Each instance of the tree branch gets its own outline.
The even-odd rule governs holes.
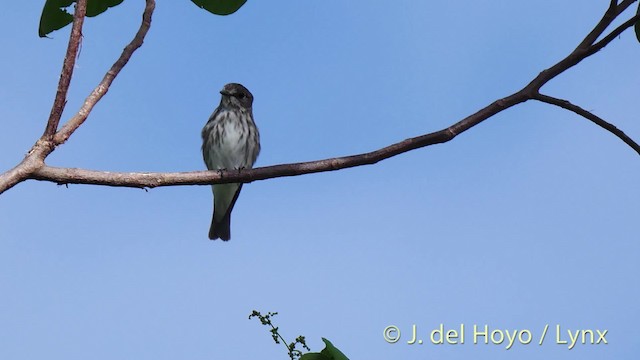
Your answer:
[[[536,100],[562,108],[573,112],[591,121],[602,128],[612,133],[632,148],[640,155],[640,145],[633,140],[615,126],[594,114],[566,100],[553,97],[542,94],[538,94],[535,98]]]
[[[630,6],[638,0],[625,0],[617,6],[616,16],[621,14],[623,12]]]
[[[56,131],[66,103],[66,97],[70,84],[82,36],[82,28],[86,12],[87,0],[77,0],[75,7],[74,18],[67,48],[60,77],[57,91],[51,111],[43,137],[48,139],[52,138]]]
[[[539,90],[543,85],[598,51],[608,44],[637,20],[637,15],[618,27],[600,41],[596,42],[614,20],[627,8],[638,0],[611,1],[609,7],[602,18],[594,28],[568,56],[549,68],[543,71],[521,90],[495,102],[443,130],[408,139],[374,151],[356,155],[299,163],[278,165],[239,171],[202,171],[167,173],[141,172],[127,173],[51,167],[44,164],[44,158],[58,145],[64,142],[86,119],[93,107],[107,91],[110,84],[128,60],[135,49],[141,46],[144,37],[149,27],[153,10],[155,4],[153,0],[147,0],[143,22],[135,38],[127,47],[100,84],[85,101],[79,112],[56,133],[53,142],[39,141],[25,159],[30,161],[23,167],[19,166],[0,176],[0,194],[16,182],[7,187],[3,182],[3,178],[6,174],[19,173],[19,181],[30,179],[54,182],[60,184],[86,184],[140,188],[149,188],[178,185],[208,185],[214,183],[246,182],[335,170],[376,163],[382,160],[419,148],[447,142],[485,120],[508,108],[533,99],[570,110],[588,119],[616,135],[640,154],[640,147],[626,135],[611,124],[581,108],[564,100],[540,94]]]
[[[113,81],[128,62],[135,51],[142,46],[145,37],[150,27],[151,23],[152,14],[155,8],[155,0],[147,0],[140,27],[132,41],[126,46],[120,56],[105,75],[102,80],[85,100],[82,106],[75,116],[72,117],[55,135],[54,142],[56,146],[64,143],[87,118],[94,107],[108,91]]]
[[[625,0],[617,6],[617,0],[612,0],[609,7],[603,16],[603,17],[590,33],[583,40],[578,46],[576,50],[585,49],[593,45],[596,40],[600,37],[611,23],[623,12],[631,5],[638,0]]]
[[[155,0],[146,0],[146,5],[144,10],[140,27],[131,43],[124,50],[120,57],[106,74],[100,83],[87,98],[77,114],[68,121],[60,130],[56,132],[66,101],[66,96],[69,86],[82,33],[81,29],[86,11],[86,0],[78,0],[74,14],[74,19],[60,80],[54,104],[44,133],[20,163],[10,170],[0,174],[0,194],[32,176],[40,168],[44,166],[44,159],[59,145],[65,142],[78,127],[84,122],[95,105],[106,93],[112,82],[131,57],[134,51],[140,47],[150,27],[152,15],[155,8]]]
[[[629,26],[624,27],[630,20],[626,22],[594,46],[594,43],[604,32],[609,25],[625,10],[631,5],[638,0],[626,0],[615,7],[610,6],[605,13],[602,18],[593,29],[569,55],[551,67],[541,72],[529,85],[533,93],[530,95],[535,95],[540,89],[546,83],[568,69],[576,65],[580,62],[598,51],[605,46]],[[617,35],[610,36],[615,33]]]
[[[622,5],[618,6],[615,5],[614,1],[612,1],[609,7],[606,11],[601,19],[598,23],[583,40],[573,52],[590,47],[600,36],[619,14],[619,10]]]
[[[251,182],[251,181],[329,171],[374,164],[382,160],[416,149],[449,141],[459,134],[507,108],[522,102],[528,100],[524,92],[520,92],[508,97],[498,100],[472,115],[440,131],[408,139],[371,152],[356,155],[299,163],[278,165],[238,171],[207,171],[164,173],[130,173],[110,172],[43,166],[32,174],[29,178],[37,180],[51,181],[60,184],[86,184],[141,188],[151,188],[164,186],[187,185],[209,185],[213,183]]]
[[[640,19],[640,14],[637,14],[619,26],[601,40],[596,43],[589,48],[588,52],[589,56],[599,51],[620,35],[627,29],[635,25]]]
[[[170,173],[124,173],[51,167],[47,166],[41,168],[32,175],[32,179],[55,182],[59,184],[86,184],[141,188],[180,185],[207,185],[215,183],[245,182],[343,169],[357,166],[374,164],[382,160],[416,149],[449,141],[462,132],[466,131],[490,117],[506,109],[523,102],[534,99],[571,110],[592,121],[617,136],[640,154],[638,145],[624,133],[608,122],[568,102],[540,94],[539,89],[549,81],[593,54],[610,42],[633,23],[634,17],[617,28],[598,43],[593,44],[620,13],[637,0],[627,0],[617,6],[613,1],[603,17],[589,34],[574,51],[555,65],[541,72],[537,77],[521,90],[505,98],[498,100],[477,112],[443,130],[405,140],[375,151],[356,155],[301,163],[287,164],[237,171],[205,171]]]

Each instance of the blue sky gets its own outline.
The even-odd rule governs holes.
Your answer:
[[[636,358],[640,352],[639,227],[637,206],[640,196],[640,157],[618,139],[574,114],[539,103],[527,103],[497,115],[446,144],[425,148],[369,166],[328,173],[261,181],[246,185],[233,213],[231,242],[207,241],[212,202],[209,187],[197,186],[142,190],[26,182],[3,194],[0,208],[0,359],[204,359],[287,358],[283,348],[273,343],[265,327],[247,317],[253,309],[280,312],[274,320],[289,340],[303,333],[314,351],[322,349],[321,336],[329,339],[352,359],[550,359]],[[49,165],[116,171],[188,171],[205,169],[200,152],[200,130],[219,101],[219,91],[226,82],[241,82],[255,94],[254,114],[261,133],[263,149],[256,166],[312,160],[364,152],[448,126],[498,98],[518,90],[543,69],[567,55],[598,20],[609,1],[485,1],[427,2],[252,1],[230,17],[216,17],[185,1],[159,1],[149,36],[84,125],[46,160]],[[0,16],[3,80],[0,89],[1,146],[0,170],[14,166],[42,132],[54,96],[69,28],[53,33],[50,40],[36,37],[42,2],[6,3]],[[637,103],[639,43],[629,30],[608,47],[544,87],[546,94],[567,98],[615,124],[638,141]],[[86,20],[82,47],[63,120],[71,117],[138,28],[143,1],[128,1],[100,16]],[[486,325],[491,329],[528,330],[534,335],[530,345],[472,344],[472,327]],[[555,326],[572,330],[607,330],[607,345],[577,345],[573,350],[555,343]],[[427,334],[442,323],[447,328],[467,327],[464,345],[431,345]],[[383,329],[392,324],[402,329],[402,340],[392,345],[383,339]],[[416,324],[424,345],[407,345],[412,325]],[[536,344],[547,323],[550,331],[542,347]]]

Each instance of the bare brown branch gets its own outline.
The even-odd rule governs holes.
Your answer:
[[[60,77],[57,91],[51,111],[43,137],[47,139],[51,139],[57,130],[66,102],[66,97],[70,84],[82,36],[82,28],[86,12],[87,0],[80,0],[76,2],[73,22],[65,57],[63,61],[63,66]]]
[[[636,22],[640,20],[640,14],[637,14],[619,26],[601,40],[599,41],[589,48],[588,55],[591,55],[599,51],[609,44],[609,43],[622,34],[622,32],[635,25]]]
[[[336,170],[358,166],[374,164],[382,160],[413,150],[431,145],[447,142],[451,140],[456,136],[503,110],[519,103],[528,100],[523,91],[506,98],[498,100],[474,114],[445,129],[432,133],[408,139],[372,152],[343,157],[300,163],[278,165],[239,171],[205,171],[170,173],[125,173],[96,171],[80,169],[60,168],[45,166],[32,173],[31,179],[50,181],[60,184],[86,184],[141,188],[182,185],[206,185],[214,183],[245,182]]]
[[[140,27],[131,43],[125,47],[120,57],[106,74],[101,82],[87,98],[78,113],[69,120],[60,130],[56,132],[63,111],[77,53],[82,35],[81,29],[86,11],[86,0],[79,0],[76,6],[72,28],[56,97],[46,129],[42,136],[31,149],[22,161],[12,169],[0,175],[0,194],[32,176],[39,168],[43,167],[45,158],[59,145],[65,142],[78,127],[84,122],[95,105],[106,93],[109,87],[115,78],[132,56],[133,52],[141,46],[150,26],[153,12],[155,8],[155,0],[147,0]]]
[[[625,0],[617,6],[617,10],[616,15],[618,15],[625,11],[626,9],[638,0]]]
[[[601,19],[598,23],[583,40],[578,46],[575,51],[583,50],[591,46],[602,34],[606,29],[615,19],[618,15],[620,6],[615,6],[612,1],[610,5],[606,11]]]
[[[563,108],[564,109],[571,111],[591,121],[602,128],[610,132],[627,144],[640,155],[640,145],[633,140],[622,131],[612,124],[592,113],[566,100],[553,97],[542,94],[538,94],[535,99],[542,102]]]
[[[40,139],[36,143],[20,163],[10,170],[0,175],[0,194],[16,185],[17,184],[29,178],[36,170],[44,165],[44,159],[46,155],[51,152],[51,142]]]
[[[94,107],[107,92],[113,81],[128,62],[135,51],[142,46],[145,37],[150,27],[153,12],[155,8],[155,1],[151,0],[147,0],[140,27],[132,41],[126,46],[120,56],[105,75],[102,80],[85,100],[82,106],[76,115],[69,120],[55,135],[54,141],[56,146],[65,142],[73,133],[87,118]]]
[[[576,65],[586,58],[592,55],[608,44],[616,36],[627,28],[622,26],[613,31],[615,32],[620,31],[614,36],[608,35],[596,45],[593,45],[596,41],[605,31],[610,24],[625,10],[631,5],[638,0],[626,0],[615,7],[609,7],[601,19],[594,28],[569,55],[551,67],[542,72],[529,84],[532,95],[538,92],[543,85],[563,72]]]

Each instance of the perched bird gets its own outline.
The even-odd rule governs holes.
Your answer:
[[[219,106],[215,109],[202,131],[202,137],[203,141],[202,150],[205,163],[209,170],[228,170],[251,169],[255,162],[260,151],[260,139],[258,129],[254,122],[252,111],[253,97],[249,90],[239,83],[230,83],[225,85],[220,92],[222,96]],[[214,240],[219,238],[225,241],[230,240],[230,219],[232,210],[242,188],[242,183],[212,184],[214,199],[214,210],[208,238]]]

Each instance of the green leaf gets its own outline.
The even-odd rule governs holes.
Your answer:
[[[67,12],[65,9],[77,1],[74,0],[46,0],[41,16],[39,27],[39,37],[45,37],[50,33],[66,26],[73,22],[73,15]],[[118,5],[124,1],[122,0],[87,0],[87,7],[86,16],[93,17],[102,13],[111,7]]]
[[[306,353],[301,356],[299,360],[331,360],[331,359],[320,353]]]
[[[321,352],[321,354],[323,354],[331,359],[336,360],[350,360],[339,350],[328,340],[324,338],[322,338],[323,342],[324,342],[326,347]]]
[[[88,0],[86,14],[89,17],[93,17],[98,15],[107,10],[108,8],[116,6],[122,3],[125,0]]]
[[[245,4],[246,0],[191,0],[195,5],[208,11],[214,14],[221,15],[229,15],[237,11],[241,7]]]
[[[345,355],[332,344],[328,339],[322,338],[322,339],[325,344],[325,348],[319,353],[307,353],[301,356],[299,360],[349,360]]]
[[[635,25],[634,27],[635,29],[636,36],[639,42],[640,42],[640,20],[638,20]],[[637,14],[640,14],[640,2],[637,10]]]
[[[339,350],[328,340],[324,338],[322,338],[322,339],[325,344],[325,348],[320,353],[324,355],[330,359],[335,360],[350,360]]]
[[[44,37],[53,31],[60,29],[64,27],[73,21],[73,16],[64,9],[72,4],[74,0],[46,0],[42,13],[39,26],[39,36]]]

